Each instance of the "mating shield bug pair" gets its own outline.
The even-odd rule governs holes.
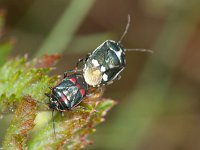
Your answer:
[[[49,107],[55,110],[61,111],[70,110],[76,106],[84,99],[87,94],[88,86],[95,87],[99,87],[105,85],[110,84],[114,81],[120,79],[120,73],[125,67],[126,62],[125,57],[125,51],[130,51],[152,52],[151,50],[141,49],[125,49],[121,44],[122,39],[124,38],[127,32],[130,25],[130,17],[128,14],[128,22],[125,30],[123,34],[118,42],[112,40],[108,40],[104,42],[91,53],[88,54],[85,58],[79,59],[74,70],[65,72],[63,80],[56,86],[51,89],[51,94],[46,94],[49,98]],[[83,63],[83,67],[79,70],[78,67],[81,62]],[[69,76],[67,75],[69,72],[74,74]],[[79,74],[76,72],[82,72]]]
[[[64,72],[64,78],[61,82],[51,89],[51,93],[45,93],[49,98],[49,106],[52,110],[52,117],[53,115],[53,111],[56,110],[61,112],[74,109],[74,108],[87,97],[88,93],[88,87],[98,87],[113,83],[113,81],[120,79],[120,75],[121,71],[125,68],[126,61],[125,56],[125,51],[130,51],[152,52],[151,50],[141,49],[125,49],[121,44],[122,39],[124,38],[127,32],[130,25],[130,17],[128,14],[128,22],[125,30],[123,34],[118,42],[111,40],[107,40],[94,50],[91,54],[89,53],[85,58],[79,59],[74,70]],[[83,65],[81,69],[77,68],[82,61]],[[55,133],[55,129],[54,118],[53,121],[54,135]],[[73,73],[69,76],[68,73]]]

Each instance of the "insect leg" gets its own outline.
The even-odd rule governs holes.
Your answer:
[[[120,80],[121,79],[121,75],[118,75],[115,80]]]
[[[81,70],[79,69],[78,69],[74,68],[76,69],[66,71],[65,73],[64,71],[64,78],[68,76],[70,74],[77,73],[78,72],[82,72],[82,68]]]
[[[51,96],[51,94],[49,93],[45,93],[46,96],[50,98]]]
[[[90,55],[90,53],[89,53],[84,57],[79,59],[77,63],[76,64],[76,68],[78,68],[79,64],[82,63],[84,64],[86,62]]]
[[[55,126],[54,113],[53,115],[54,111],[53,109],[52,112],[52,124],[53,122],[52,126],[53,124],[54,133],[55,139],[56,137]]]
[[[113,82],[121,79],[121,75],[118,75],[117,77],[110,81],[105,83],[104,85],[109,85],[113,83]]]

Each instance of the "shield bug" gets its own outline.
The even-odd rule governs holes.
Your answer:
[[[49,107],[54,110],[61,111],[71,110],[81,102],[87,94],[88,86],[85,81],[82,75],[78,74],[71,74],[73,75],[65,76],[65,77],[59,84],[52,88],[51,89],[51,93],[46,93],[46,94],[49,98]]]
[[[86,82],[89,86],[98,87],[102,85],[112,84],[114,80],[119,80],[121,76],[120,75],[121,71],[125,68],[126,61],[125,56],[125,51],[130,51],[152,52],[151,50],[143,49],[127,49],[122,46],[121,42],[122,40],[125,36],[126,35],[130,25],[130,15],[128,15],[128,22],[126,26],[125,30],[123,34],[118,42],[111,40],[107,40],[104,42],[98,47],[90,54],[88,54],[85,58],[79,59],[79,60],[76,65],[76,70],[75,68],[74,72],[81,71],[83,71],[83,76]],[[80,62],[83,62],[83,69],[79,70],[77,69]]]
[[[69,75],[65,74],[64,78],[60,83],[53,87],[50,87],[51,91],[50,93],[45,93],[46,96],[49,97],[49,104],[48,102],[49,108],[53,109],[52,110],[52,115],[54,134],[56,138],[55,128],[54,115],[53,116],[54,110],[56,110],[62,112],[66,111],[71,110],[76,107],[79,103],[83,101],[86,96],[88,90],[88,86],[84,79],[82,75],[77,73],[75,74]]]

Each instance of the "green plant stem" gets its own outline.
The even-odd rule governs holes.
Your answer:
[[[62,53],[68,45],[73,37],[75,33],[84,19],[91,7],[95,0],[84,0],[84,2],[79,0],[72,0],[68,8],[67,7],[61,18],[57,23],[52,31],[48,36],[41,47],[36,54],[38,56],[46,53],[50,54],[55,53]]]

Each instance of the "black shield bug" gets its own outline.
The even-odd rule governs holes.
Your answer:
[[[46,93],[46,94],[49,98],[49,107],[54,110],[61,111],[71,110],[76,106],[83,100],[86,95],[88,88],[88,86],[85,81],[82,75],[78,74],[71,74],[73,75],[65,76],[65,77],[59,84],[52,88],[51,89],[51,93]]]
[[[50,87],[51,91],[50,93],[45,93],[46,96],[49,97],[49,101],[48,105],[51,110],[52,108],[52,114],[53,124],[54,134],[56,138],[55,129],[55,124],[53,114],[55,109],[56,111],[62,112],[70,110],[73,110],[79,103],[83,101],[87,94],[88,90],[88,86],[84,79],[82,75],[80,74],[75,73],[70,75],[65,74],[64,78],[60,83],[53,87]]]
[[[126,62],[125,57],[125,51],[130,51],[152,52],[151,50],[141,49],[125,49],[121,44],[122,39],[124,38],[129,28],[130,24],[130,17],[128,14],[128,22],[125,30],[123,34],[118,42],[111,40],[107,40],[104,42],[98,47],[90,54],[89,54],[84,58],[80,59],[77,63],[76,68],[74,71],[75,72],[79,71],[83,71],[83,76],[86,82],[89,86],[98,87],[102,85],[105,85],[110,84],[115,80],[119,80],[121,76],[120,75],[121,72],[125,67]],[[79,70],[77,69],[80,62],[83,62],[83,69]]]

